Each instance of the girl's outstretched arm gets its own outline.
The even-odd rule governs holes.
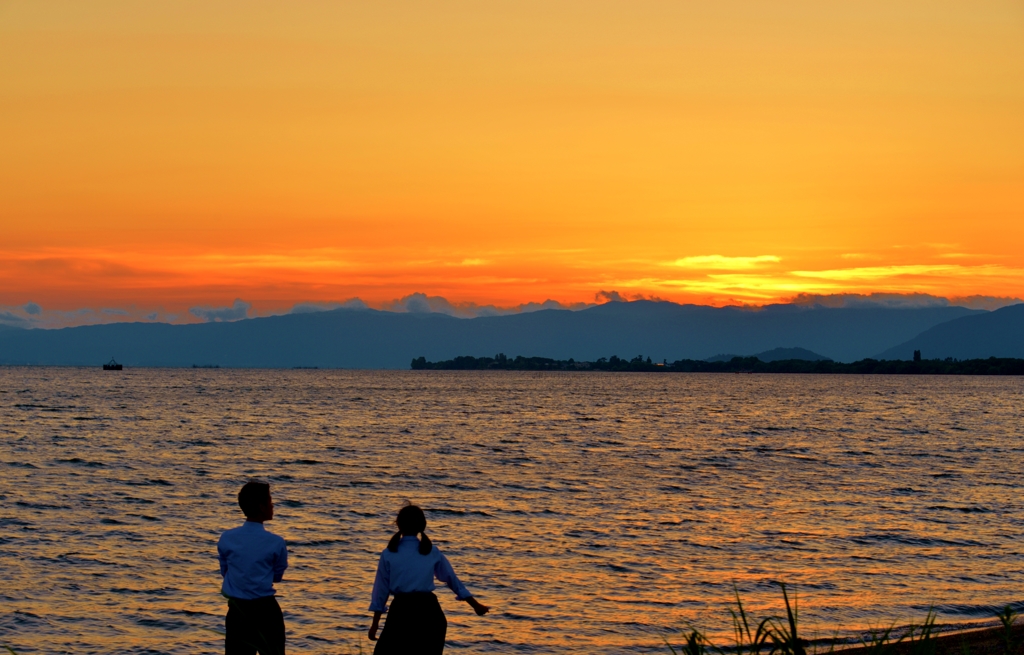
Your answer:
[[[377,641],[377,631],[379,627],[379,621],[382,613],[379,611],[375,611],[374,614],[373,620],[368,632],[368,636],[369,640],[373,641]]]
[[[474,610],[478,616],[483,616],[488,612],[490,608],[482,604],[473,597],[471,596],[465,599],[465,600]]]
[[[457,577],[449,561],[444,555],[439,553],[439,557],[435,566],[435,577],[446,584],[456,595],[456,599],[465,601],[473,608],[477,615],[482,616],[489,611],[489,607],[482,604],[474,598],[468,590]]]
[[[456,600],[466,600],[472,595],[457,577],[448,559],[442,554],[438,552],[438,557],[434,571],[436,578],[447,585],[456,595]]]
[[[387,608],[386,604],[390,593],[390,567],[382,552],[378,565],[372,595],[372,599],[369,610],[374,612],[374,616],[368,634],[369,639],[374,642],[377,638],[377,632],[381,615]]]

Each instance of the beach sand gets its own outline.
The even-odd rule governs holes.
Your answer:
[[[935,646],[934,655],[1006,655],[1003,638],[1005,629],[998,627],[963,631],[944,634],[935,637]],[[1024,654],[1024,623],[1014,625],[1011,640],[1014,645],[1007,655]],[[915,644],[908,641],[904,641],[884,651],[885,655],[911,655],[915,653]],[[836,649],[844,655],[868,655],[873,649],[858,645],[857,647]]]

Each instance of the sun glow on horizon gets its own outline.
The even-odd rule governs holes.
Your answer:
[[[593,303],[602,291],[712,305],[773,303],[804,294],[874,293],[1024,297],[1024,7],[1010,0],[970,3],[873,0],[846,7],[792,0],[767,5],[731,0],[711,5],[650,0],[633,3],[443,1],[434,5],[305,3],[299,5],[104,1],[89,3],[18,0],[0,8],[0,312],[34,303],[69,314],[88,308],[109,318],[158,315],[188,321],[192,306],[226,307],[241,298],[257,312],[279,311],[299,303],[341,303],[356,297],[378,308],[417,291],[458,303],[512,307],[531,302]]]

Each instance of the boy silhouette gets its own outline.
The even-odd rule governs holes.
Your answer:
[[[217,545],[223,583],[222,592],[228,599],[228,610],[225,623],[225,655],[285,655],[285,629],[283,615],[275,597],[274,583],[280,582],[287,567],[287,549],[284,539],[265,530],[263,523],[273,519],[273,504],[268,483],[250,481],[243,486],[238,495],[238,502],[247,519],[242,526],[224,531]]]

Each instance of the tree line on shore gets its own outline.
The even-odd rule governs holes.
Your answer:
[[[998,358],[959,360],[955,359],[883,360],[865,359],[849,363],[831,361],[783,360],[764,362],[755,357],[735,357],[728,361],[683,360],[655,362],[649,357],[638,356],[628,359],[613,356],[592,361],[561,360],[541,357],[508,356],[500,353],[494,357],[459,356],[454,359],[432,362],[421,356],[412,360],[412,370],[486,370],[664,372],[864,374],[987,375],[1024,375],[1024,359]]]

